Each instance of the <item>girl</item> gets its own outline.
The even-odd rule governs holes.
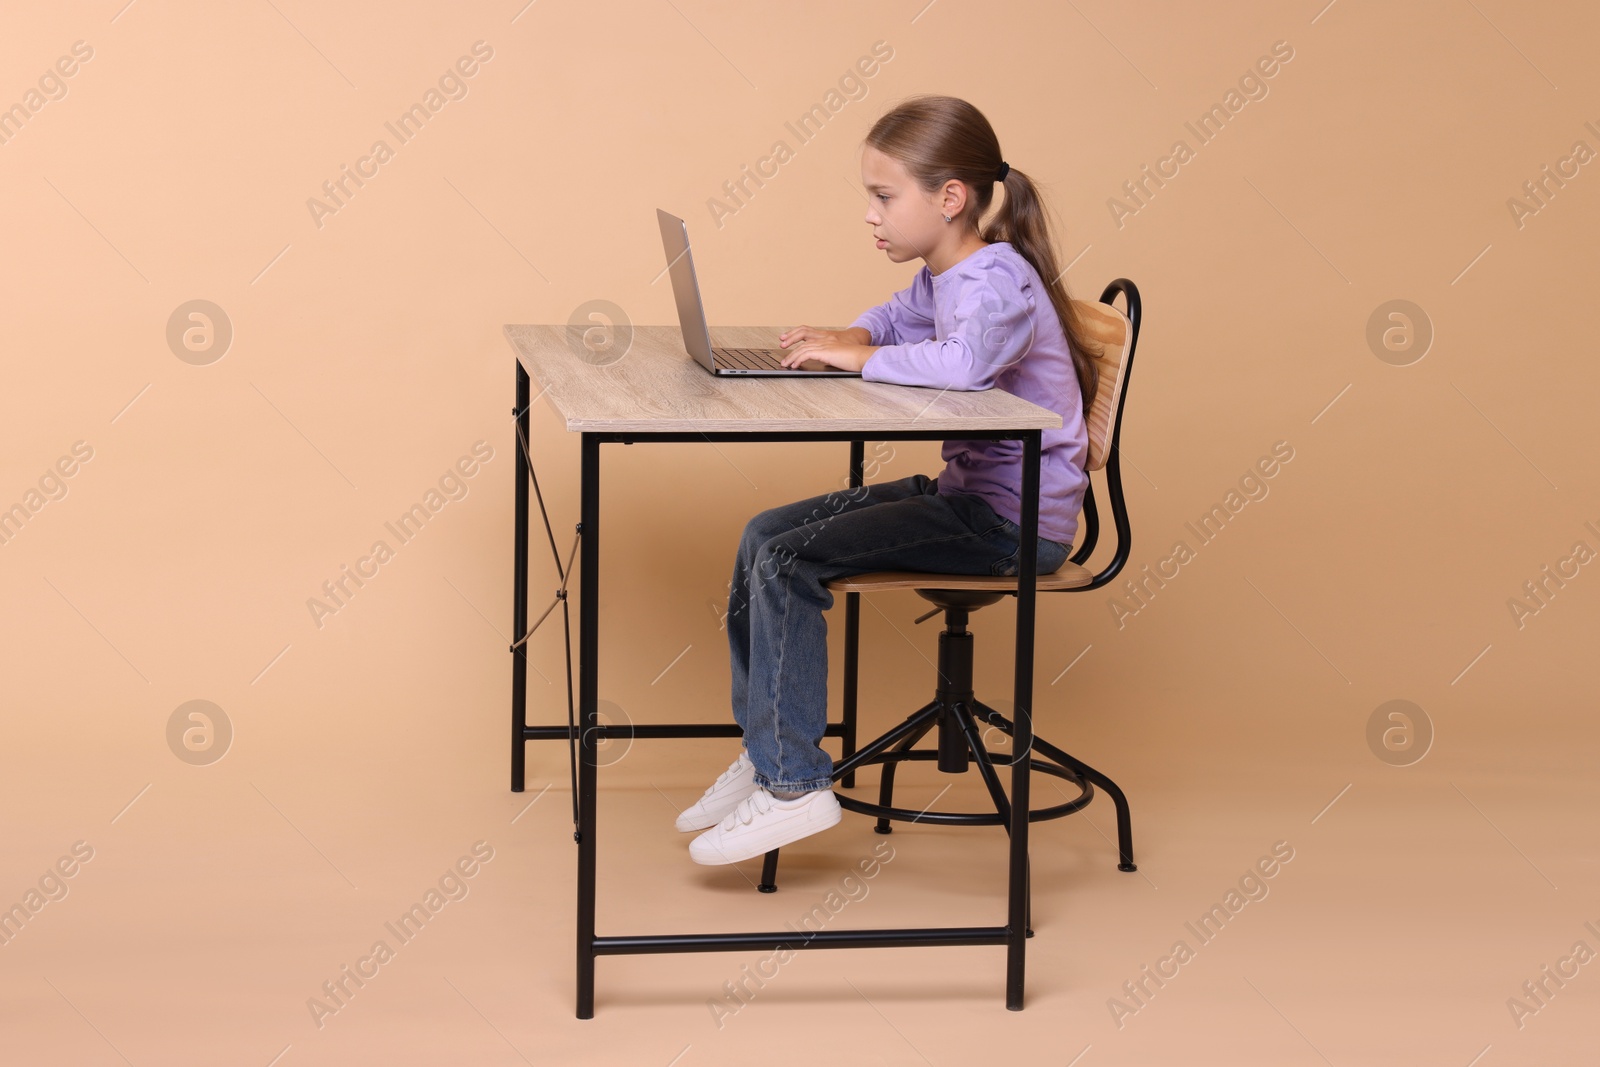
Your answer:
[[[945,96],[918,96],[880,117],[867,136],[861,165],[872,237],[892,262],[924,261],[912,284],[840,331],[799,325],[780,336],[786,366],[810,359],[861,372],[864,380],[942,390],[1002,389],[1061,414],[1063,428],[1042,431],[1037,574],[1052,574],[1068,559],[1087,482],[1084,416],[1097,380],[1055,258],[1038,192],[1029,177],[1005,163],[990,123],[971,103]],[[881,569],[1012,576],[1018,568],[1022,446],[1018,441],[954,441],[942,443],[943,471],[826,494],[762,512],[747,523],[737,552],[726,620],[730,646],[733,714],[745,737],[740,756],[675,824],[680,831],[704,830],[690,845],[691,858],[704,865],[740,862],[831,827],[840,820],[829,754],[819,746],[827,721],[826,611],[834,601],[827,580]],[[998,215],[983,226],[998,182],[1006,192]]]

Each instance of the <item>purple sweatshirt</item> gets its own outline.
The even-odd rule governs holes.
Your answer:
[[[1086,487],[1087,437],[1080,391],[1066,336],[1038,272],[1009,242],[995,242],[980,249],[937,276],[924,264],[909,287],[860,315],[850,326],[865,328],[878,348],[863,367],[863,380],[967,391],[997,387],[1061,415],[1063,427],[1041,431],[1039,536],[1070,546],[1075,535]],[[942,445],[946,466],[937,479],[940,494],[961,493],[981,497],[1003,518],[1021,524],[1022,443],[1018,441],[949,440]]]

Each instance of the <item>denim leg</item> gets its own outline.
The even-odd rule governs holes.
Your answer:
[[[974,496],[937,494],[937,480],[919,475],[878,486],[834,511],[815,512],[817,497],[762,514],[747,527],[735,573],[729,614],[735,714],[744,732],[757,783],[771,790],[804,792],[831,787],[832,758],[820,747],[827,716],[827,630],[824,615],[835,599],[823,583],[845,575],[896,569],[983,575],[997,573],[1017,550],[1017,527]],[[1040,541],[1039,564],[1044,574],[1059,568],[1065,557],[1064,545]]]
[[[764,511],[749,520],[742,534],[731,579],[725,624],[728,631],[732,680],[731,706],[735,721],[749,736],[746,721],[750,659],[750,587],[759,549],[774,537],[843,511],[924,494],[937,481],[920,474],[897,480],[837,490]]]

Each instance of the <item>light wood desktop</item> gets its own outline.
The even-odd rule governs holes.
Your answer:
[[[952,431],[1047,429],[1062,427],[1060,415],[1001,390],[953,391],[901,386],[855,378],[713,377],[684,351],[677,326],[634,326],[629,350],[610,364],[588,363],[576,353],[566,325],[506,325],[505,335],[533,380],[572,431],[683,430],[710,432],[747,430],[868,432],[899,427],[911,422],[928,430]],[[784,327],[713,327],[714,346],[779,348],[778,339]]]

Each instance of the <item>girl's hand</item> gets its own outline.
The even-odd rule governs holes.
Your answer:
[[[859,372],[870,357],[876,350],[876,346],[858,344],[850,334],[862,332],[829,330],[802,325],[780,334],[780,345],[788,350],[780,362],[785,367],[797,367],[811,359],[835,368]]]

